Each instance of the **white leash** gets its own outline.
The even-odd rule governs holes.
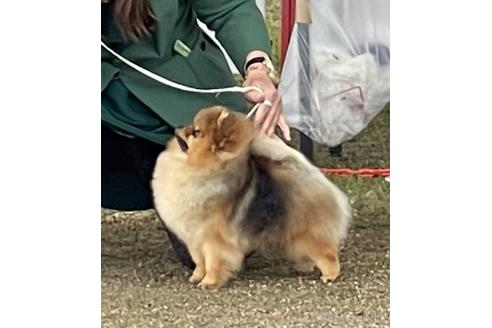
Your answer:
[[[154,80],[170,87],[184,91],[196,93],[214,93],[219,94],[224,92],[239,93],[246,93],[252,91],[256,91],[263,95],[263,91],[259,88],[255,86],[243,87],[238,86],[222,88],[208,89],[200,89],[182,85],[158,75],[146,69],[141,67],[125,58],[114,51],[110,48],[101,40],[101,44],[106,50],[126,64],[144,75]],[[247,115],[248,118],[256,111],[260,104],[261,103],[257,103],[249,112]],[[262,103],[270,107],[272,106],[271,101],[266,100]]]

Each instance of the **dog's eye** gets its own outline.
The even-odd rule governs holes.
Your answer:
[[[194,138],[198,138],[200,136],[201,132],[199,129],[195,129],[192,131],[192,135]]]

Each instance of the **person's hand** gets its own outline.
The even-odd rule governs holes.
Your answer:
[[[260,131],[272,137],[276,126],[278,125],[285,139],[291,141],[289,128],[282,113],[282,104],[281,97],[272,81],[266,72],[260,69],[254,69],[247,72],[247,77],[243,85],[246,86],[255,86],[263,91],[264,95],[262,95],[256,91],[251,91],[246,94],[246,98],[250,101],[256,103],[261,103],[258,108],[255,114],[254,121],[255,127],[260,128]],[[272,105],[262,104],[266,100],[270,101]]]

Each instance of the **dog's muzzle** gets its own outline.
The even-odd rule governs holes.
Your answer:
[[[183,152],[187,152],[188,148],[188,146],[185,140],[181,137],[180,133],[182,130],[182,128],[176,128],[175,131],[175,136],[180,147]]]

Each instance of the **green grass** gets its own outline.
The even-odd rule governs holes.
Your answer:
[[[267,13],[266,17],[270,38],[272,45],[272,61],[277,69],[280,72],[280,59],[279,61],[280,53],[280,30],[281,26],[280,13],[280,0],[266,0],[267,8]]]

